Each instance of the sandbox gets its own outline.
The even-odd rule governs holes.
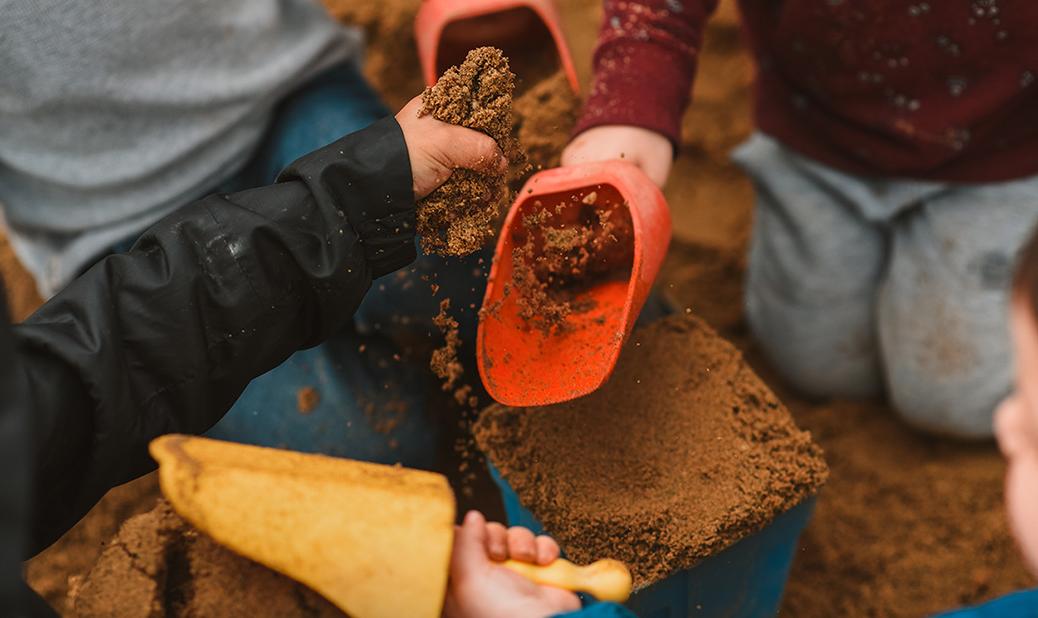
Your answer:
[[[808,617],[876,615],[914,617],[965,604],[976,603],[1035,583],[1022,566],[1006,527],[1001,499],[1004,463],[993,445],[966,445],[927,438],[903,426],[881,405],[838,401],[808,402],[787,391],[763,368],[765,379],[791,408],[800,426],[810,428],[829,454],[833,478],[819,498],[816,516],[804,537],[781,615]],[[666,194],[673,207],[677,243],[673,243],[662,288],[676,307],[690,308],[755,358],[742,318],[741,291],[745,242],[750,230],[752,186],[727,158],[729,150],[750,134],[752,62],[739,37],[740,29],[734,1],[724,0],[706,30],[693,105],[684,119],[683,141]],[[414,57],[413,18],[421,0],[387,0],[377,3],[323,0],[343,22],[365,26],[370,43],[364,72],[394,110],[421,91],[423,84],[415,63],[399,60]],[[65,583],[79,580],[126,513],[154,501],[155,481],[144,478],[133,491],[116,490],[63,540],[28,564],[27,579],[63,616],[72,609],[66,606]],[[520,138],[535,168],[556,166],[578,106],[561,73],[514,101],[520,120]],[[568,0],[559,3],[578,68],[586,80],[600,19],[602,0]],[[40,303],[32,280],[21,270],[0,233],[0,261],[15,316],[25,316]]]

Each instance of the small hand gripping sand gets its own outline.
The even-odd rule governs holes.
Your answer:
[[[221,545],[306,585],[354,618],[434,618],[440,616],[445,598],[454,530],[455,500],[446,478],[436,473],[179,435],[167,435],[152,441],[149,451],[159,463],[159,481],[162,491],[178,514]],[[622,602],[630,595],[632,579],[624,564],[606,559],[581,568],[562,559],[544,567],[509,561],[502,565],[538,583],[591,594],[601,599]]]
[[[656,185],[635,166],[618,160],[549,170],[534,175],[523,187],[508,214],[495,251],[477,333],[477,360],[482,382],[493,399],[506,406],[525,407],[558,403],[582,397],[598,389],[610,376],[662,264],[672,235],[668,205]],[[617,265],[618,258],[627,261],[610,272],[593,273],[594,266],[603,261]],[[597,213],[603,223],[575,224],[589,209]],[[556,244],[568,237],[577,241],[559,251],[551,252],[553,238]],[[531,242],[530,234],[540,235]]]
[[[429,114],[441,121],[481,131],[494,138],[511,165],[520,166],[525,165],[525,156],[512,133],[512,97],[515,87],[515,77],[501,51],[490,46],[471,50],[461,65],[450,68],[432,87],[426,89],[422,95],[421,115]],[[509,196],[506,175],[502,173],[479,172],[467,169],[456,169],[440,187],[417,203],[417,229],[424,252],[453,256],[465,256],[481,248],[493,237],[498,216]]]

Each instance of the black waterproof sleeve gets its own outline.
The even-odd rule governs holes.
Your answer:
[[[13,363],[14,347],[8,326],[3,282],[0,280],[0,470],[3,476],[0,486],[0,616],[28,616],[30,593],[21,579],[21,562],[26,544],[25,533],[29,520],[30,469],[26,464],[29,454],[29,426],[22,395],[23,389]]]
[[[145,447],[152,438],[168,432],[203,433],[221,418],[251,379],[275,367],[297,350],[315,345],[347,324],[373,279],[410,263],[415,258],[412,177],[402,130],[390,117],[294,162],[275,185],[228,195],[215,195],[183,208],[146,231],[128,254],[108,256],[51,300],[25,322],[14,327],[17,367],[24,373],[35,463],[31,554],[48,545],[81,517],[108,489],[153,469]]]

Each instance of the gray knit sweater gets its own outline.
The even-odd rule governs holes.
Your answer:
[[[208,191],[239,169],[257,144],[269,122],[275,102],[316,73],[360,52],[361,34],[333,23],[316,0],[0,0],[0,201],[13,246],[46,297],[63,287],[88,261],[114,243],[139,232],[175,208]]]

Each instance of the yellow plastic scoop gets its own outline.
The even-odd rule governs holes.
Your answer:
[[[167,435],[152,441],[149,451],[159,463],[160,487],[179,515],[226,547],[312,588],[353,618],[439,617],[446,591],[454,528],[455,500],[446,478],[435,473],[179,435]],[[622,563],[606,559],[582,568],[561,559],[545,567],[510,561],[503,565],[540,584],[589,593],[602,600],[626,601],[631,589],[631,576]]]

